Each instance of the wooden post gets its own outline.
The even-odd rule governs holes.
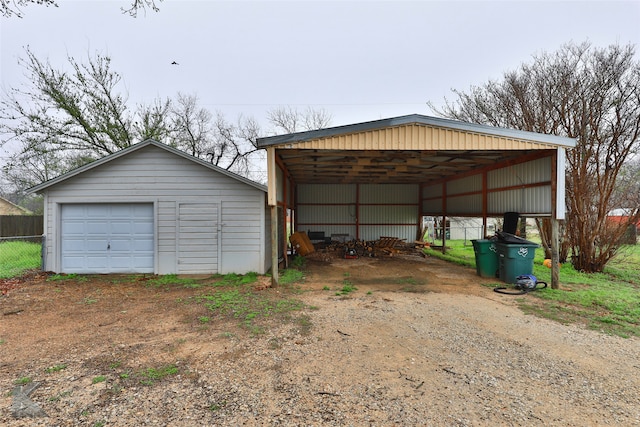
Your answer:
[[[559,147],[551,158],[551,165],[552,169],[551,173],[552,181],[551,189],[552,193],[551,221],[551,289],[559,289],[559,226],[558,221],[565,218],[565,186],[564,182],[565,178],[565,151]]]
[[[488,184],[487,173],[485,170],[482,174],[482,214],[483,218],[482,233],[480,237],[481,239],[485,239],[487,236],[487,228],[488,224],[487,222],[488,200],[488,195],[487,188]]]
[[[443,215],[442,220],[442,247],[441,251],[444,255],[446,252],[446,225],[447,217]]]
[[[551,289],[559,289],[559,228],[558,221],[555,217],[551,219],[551,285]]]
[[[443,214],[442,219],[442,253],[445,254],[446,252],[446,239],[447,207],[447,185],[445,180],[442,185],[442,210]]]
[[[278,262],[279,258],[278,225],[277,196],[277,191],[278,185],[277,180],[276,167],[275,148],[269,147],[267,150],[267,173],[268,181],[267,185],[268,191],[268,205],[270,206],[271,226],[271,252],[272,264],[271,268],[272,274],[272,278],[271,283],[274,287],[278,285]]]
[[[279,251],[278,238],[278,225],[277,206],[271,206],[271,241],[272,263],[272,276],[271,283],[274,287],[278,286],[279,279],[278,264],[279,257],[278,256]]]

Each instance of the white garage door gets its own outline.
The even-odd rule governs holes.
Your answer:
[[[154,237],[153,204],[71,204],[62,206],[61,221],[62,230],[61,235],[61,271],[66,273],[154,273]]]

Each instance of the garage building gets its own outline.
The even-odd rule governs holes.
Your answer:
[[[153,140],[146,140],[34,187],[29,191],[45,195],[43,269],[59,273],[132,273],[183,274],[246,273],[251,271],[263,274],[269,270],[271,259],[270,233],[264,224],[269,224],[266,187]]]

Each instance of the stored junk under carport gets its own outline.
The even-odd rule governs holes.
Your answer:
[[[368,240],[390,235],[411,241],[418,237],[422,216],[482,217],[485,227],[487,217],[501,217],[506,212],[518,212],[525,217],[545,217],[553,219],[552,224],[557,234],[557,221],[565,218],[565,150],[576,146],[573,139],[529,132],[499,128],[419,115],[409,115],[375,121],[258,139],[258,147],[267,149],[268,171],[268,200],[271,212],[273,282],[278,282],[277,266],[280,260],[286,260],[285,218],[293,218],[293,229]],[[557,247],[552,241],[552,252],[557,258]],[[553,269],[552,280],[557,282],[557,269]]]

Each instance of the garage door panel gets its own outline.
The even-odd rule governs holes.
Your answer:
[[[63,265],[62,267],[63,271],[67,271],[67,269],[78,269],[83,268],[86,262],[85,257],[83,256],[68,256],[63,259]]]
[[[86,243],[84,239],[76,239],[68,238],[63,241],[62,247],[62,251],[64,252],[73,251],[81,251],[85,250],[86,244]]]
[[[154,269],[154,220],[152,204],[88,204],[84,205],[62,205],[62,236],[61,240],[62,256],[62,272],[74,273],[152,273]]]
[[[153,238],[149,238],[147,239],[136,239],[133,243],[133,250],[137,252],[144,251],[149,252],[153,252],[154,248],[154,240]]]
[[[105,238],[100,239],[86,239],[84,242],[84,248],[79,250],[84,250],[88,252],[103,252],[107,251],[107,248],[109,244],[108,240]]]
[[[90,236],[95,236],[100,235],[105,236],[109,235],[108,234],[109,221],[92,221],[86,223],[85,227],[85,234],[92,235]]]
[[[84,219],[86,215],[85,205],[64,205],[65,218],[70,219]]]
[[[131,221],[116,220],[111,222],[110,233],[112,236],[118,234],[129,235],[134,232],[134,228]]]
[[[145,268],[145,266],[146,266],[153,263],[153,258],[152,254],[147,256],[134,256],[132,259],[133,264],[132,264],[134,268],[139,269]]]
[[[108,261],[107,263],[108,258],[104,256],[93,256],[89,255],[85,257],[84,262],[88,268],[94,270],[98,273],[102,273],[107,272],[108,266]]]
[[[130,269],[133,265],[131,256],[124,256],[112,255],[110,258],[110,263],[109,267],[113,270],[117,270]]]
[[[128,253],[135,249],[133,248],[134,242],[129,239],[124,239],[112,236],[109,242],[109,249],[113,257],[118,252],[124,252]]]
[[[137,220],[132,223],[133,232],[137,235],[147,234],[148,235],[153,236],[154,232],[154,226],[153,221],[143,221]]]
[[[86,233],[85,222],[78,220],[74,220],[66,219],[62,224],[61,230],[64,235],[83,235]]]

